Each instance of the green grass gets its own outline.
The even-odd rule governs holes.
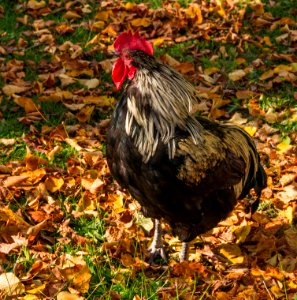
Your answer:
[[[16,144],[10,147],[6,146],[4,146],[0,144],[0,164],[4,164],[10,161],[19,160],[23,160],[26,154],[26,144],[23,142],[17,142]]]

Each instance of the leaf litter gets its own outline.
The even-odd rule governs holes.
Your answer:
[[[155,291],[158,299],[171,299],[182,294],[182,299],[291,299],[297,292],[297,248],[296,213],[297,187],[296,132],[290,132],[284,140],[280,130],[273,125],[277,123],[296,122],[296,105],[280,109],[276,106],[264,107],[260,105],[263,97],[273,91],[277,92],[283,83],[296,87],[296,20],[290,17],[278,17],[269,12],[264,4],[258,2],[242,8],[236,1],[203,1],[183,7],[177,2],[164,2],[160,8],[152,9],[147,4],[115,1],[103,1],[94,8],[92,1],[50,2],[31,0],[16,3],[14,10],[18,26],[27,28],[18,35],[10,38],[5,31],[0,34],[8,41],[0,45],[1,77],[3,81],[0,99],[0,121],[5,123],[8,110],[18,114],[18,121],[28,128],[19,140],[1,135],[0,150],[7,155],[22,141],[26,145],[27,153],[24,159],[10,159],[0,164],[0,296],[21,299],[89,299],[93,293],[91,280],[96,274],[85,259],[90,256],[99,266],[109,259],[117,262],[111,267],[119,271],[112,279],[114,284],[123,282],[141,272],[153,280],[160,277],[158,272],[163,271],[162,280],[167,283]],[[211,118],[229,122],[242,127],[255,139],[268,176],[268,186],[263,193],[259,210],[251,216],[245,212],[247,198],[239,204],[231,215],[210,232],[194,240],[191,245],[190,262],[175,262],[181,245],[170,233],[170,228],[164,223],[165,242],[170,252],[168,266],[148,265],[145,259],[146,250],[151,238],[152,224],[140,216],[138,204],[112,180],[105,160],[104,143],[108,118],[95,119],[98,113],[104,116],[110,114],[118,95],[106,76],[110,76],[113,61],[112,46],[115,37],[121,32],[129,29],[138,31],[164,52],[159,58],[183,74],[195,85],[201,96],[201,103],[194,108],[195,112]],[[85,235],[73,224],[82,218],[104,220],[104,238]],[[42,105],[53,102],[63,105],[66,111],[63,118],[66,122],[56,125],[50,124]],[[232,58],[226,43],[232,44],[236,52],[236,66],[230,70],[219,61]],[[47,55],[38,62],[25,56],[33,49]],[[62,166],[57,162],[66,144],[72,150]],[[166,51],[179,43],[185,43],[176,59]],[[261,54],[253,60],[248,60],[245,55],[249,47],[255,47]],[[196,43],[216,42],[221,46],[216,49],[195,47]],[[84,31],[84,39],[69,40],[79,29]],[[227,108],[238,98],[237,111],[233,116]],[[110,289],[110,299],[121,299],[122,295]],[[201,57],[206,57],[214,66],[203,66]],[[276,34],[275,39],[263,34],[262,30]],[[98,249],[96,254],[88,252],[91,244]],[[75,245],[80,247],[68,253],[65,249]],[[3,17],[7,8],[2,4],[0,11]],[[60,13],[61,21],[49,17]],[[33,79],[28,79],[29,69],[35,74]],[[133,299],[147,299],[135,293]],[[277,8],[277,3],[272,1],[267,5]],[[254,73],[258,73],[258,80],[251,80]],[[186,55],[193,58],[189,61],[182,60]],[[296,102],[296,92],[291,96]],[[278,46],[288,49],[282,52]]]

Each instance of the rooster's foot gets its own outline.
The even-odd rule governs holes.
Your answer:
[[[152,264],[157,257],[161,257],[163,260],[167,261],[167,259],[164,248],[162,247],[156,247],[152,245],[146,250],[149,252],[149,263]]]
[[[150,246],[147,250],[150,254],[149,263],[151,264],[153,263],[155,258],[160,257],[166,261],[167,261],[167,258],[163,247],[162,236],[162,231],[160,223],[160,220],[156,219],[155,220],[155,227],[153,240]]]

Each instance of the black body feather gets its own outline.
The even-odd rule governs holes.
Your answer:
[[[107,158],[111,172],[119,183],[128,190],[135,199],[141,204],[143,212],[146,216],[158,219],[163,218],[171,225],[174,234],[178,236],[181,241],[187,242],[199,235],[214,227],[232,211],[238,199],[242,198],[248,194],[251,188],[255,188],[258,196],[266,185],[266,175],[261,165],[254,143],[248,134],[236,126],[222,125],[200,117],[193,117],[191,113],[191,105],[199,100],[194,88],[177,72],[141,52],[137,51],[131,54],[138,70],[134,79],[128,83],[113,115],[107,138]],[[179,93],[175,98],[170,95]],[[173,93],[169,93],[171,89],[175,89]],[[162,82],[155,83],[161,78]]]

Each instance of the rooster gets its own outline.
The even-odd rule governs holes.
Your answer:
[[[112,78],[118,90],[128,78],[126,86],[113,114],[107,137],[107,161],[112,174],[122,187],[126,188],[139,203],[145,216],[155,219],[155,228],[153,240],[149,249],[151,262],[157,255],[166,258],[162,240],[161,218],[168,222],[173,232],[182,242],[180,261],[188,260],[189,241],[213,228],[232,211],[238,200],[246,196],[252,188],[256,191],[258,203],[262,189],[266,187],[266,174],[261,164],[254,142],[245,131],[235,126],[221,124],[193,114],[192,107],[199,102],[199,96],[194,86],[175,70],[155,59],[153,45],[138,33],[122,32],[115,41],[114,48],[119,56],[113,65]]]

